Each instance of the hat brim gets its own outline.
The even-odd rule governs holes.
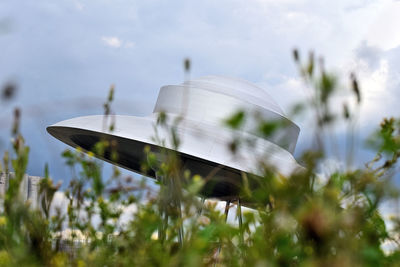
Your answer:
[[[155,174],[152,169],[144,174],[140,164],[147,160],[144,148],[148,145],[153,152],[158,152],[162,149],[172,150],[177,152],[184,168],[190,170],[191,174],[198,174],[203,177],[208,177],[200,194],[206,197],[224,200],[239,198],[243,182],[243,172],[252,177],[262,175],[258,167],[259,159],[267,157],[269,165],[274,167],[275,171],[285,176],[289,175],[294,171],[301,168],[291,154],[268,140],[232,130],[225,127],[213,126],[201,123],[185,120],[174,126],[180,141],[179,147],[175,149],[169,138],[170,134],[166,127],[157,127],[158,142],[155,137],[156,116],[141,117],[117,115],[112,115],[107,118],[115,123],[114,131],[109,131],[105,126],[105,116],[97,115],[76,118],[59,122],[46,128],[51,135],[74,148],[79,147],[86,151],[91,151],[96,143],[102,140],[112,140],[116,143],[115,150],[118,156],[116,160],[111,160],[111,151],[107,148],[102,155],[95,155],[103,160],[107,161],[134,172],[150,177],[155,179]],[[233,137],[238,135],[247,140],[252,137],[252,146],[244,145],[238,150],[242,153],[233,154],[229,146]],[[242,201],[244,205],[249,205],[251,201]],[[257,182],[250,181],[250,186]],[[160,140],[164,140],[161,146]]]

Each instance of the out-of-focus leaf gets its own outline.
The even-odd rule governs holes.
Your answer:
[[[283,124],[282,122],[278,121],[262,121],[264,122],[260,122],[259,129],[258,129],[261,134],[266,137],[269,137],[276,133],[276,132]]]
[[[237,129],[241,127],[243,125],[245,118],[245,112],[243,111],[239,111],[237,112],[227,120],[225,122],[227,126],[233,129]]]

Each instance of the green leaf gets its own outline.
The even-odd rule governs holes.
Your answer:
[[[225,122],[226,125],[233,129],[237,129],[241,127],[243,125],[245,118],[245,112],[243,111],[239,111],[236,113],[227,120]]]
[[[261,123],[260,124],[259,129],[258,129],[261,134],[266,137],[270,137],[271,136],[279,129],[282,124],[280,121],[266,121]]]

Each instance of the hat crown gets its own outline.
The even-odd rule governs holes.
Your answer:
[[[196,87],[231,96],[242,100],[259,106],[265,109],[268,109],[280,115],[284,116],[284,112],[271,96],[266,91],[266,90],[254,84],[242,79],[222,76],[212,76],[210,75],[187,81],[182,85],[186,85],[190,87]]]
[[[293,154],[296,145],[299,132],[298,126],[286,118],[281,108],[265,90],[253,84],[243,80],[219,76],[206,76],[191,80],[179,85],[171,85],[163,86],[160,90],[154,112],[163,112],[173,115],[179,115],[188,120],[215,126],[221,126],[222,122],[240,110],[247,114],[244,125],[239,130],[264,138],[278,145]],[[257,114],[263,121],[274,122],[283,122],[282,128],[271,134],[271,136],[265,136],[259,129],[260,120],[255,118],[254,114]]]

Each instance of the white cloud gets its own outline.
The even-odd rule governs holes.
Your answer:
[[[118,37],[112,36],[102,36],[101,39],[105,45],[115,48],[117,48],[121,47],[122,43],[122,42]]]
[[[77,10],[82,11],[85,7],[85,5],[81,2],[76,0],[74,3]]]
[[[101,39],[103,43],[107,46],[115,48],[121,48],[119,47],[129,48],[133,48],[135,45],[135,43],[131,41],[125,41],[115,36],[102,36]]]
[[[398,30],[400,27],[400,2],[392,2],[387,5],[380,14],[376,20],[371,26],[367,35],[367,40],[370,45],[374,45],[379,47],[384,50],[388,50],[396,47],[400,45],[400,35],[398,34]]]
[[[368,41],[362,41],[359,46],[355,51],[352,67],[356,72],[358,76],[361,88],[362,98],[362,103],[360,123],[362,127],[372,127],[376,128],[383,117],[398,116],[397,108],[399,99],[398,91],[400,86],[400,77],[398,59],[400,56],[400,46],[387,50],[383,46],[369,44]]]

